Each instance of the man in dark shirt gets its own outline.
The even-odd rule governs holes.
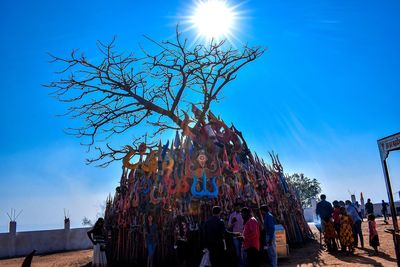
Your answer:
[[[270,263],[272,267],[277,267],[277,251],[276,246],[275,225],[275,219],[271,212],[269,210],[268,206],[265,204],[260,207],[260,209],[263,215],[264,221],[264,230],[265,236],[263,237],[265,242],[265,246],[264,249],[266,249],[269,257]]]
[[[212,210],[212,215],[206,222],[204,227],[205,235],[205,247],[209,250],[210,256],[210,262],[213,267],[224,267],[224,256],[225,252],[224,245],[225,223],[220,219],[221,208],[218,206],[214,206]]]
[[[367,215],[375,213],[374,212],[373,203],[372,205],[371,200],[372,199],[368,199],[366,205],[365,203],[365,207],[367,214]]]
[[[321,231],[324,232],[325,228],[325,223],[324,223],[326,218],[330,218],[331,217],[333,212],[333,208],[330,202],[326,201],[326,195],[322,194],[321,193],[320,199],[321,197],[321,200],[318,204],[317,202],[316,213],[321,219]]]

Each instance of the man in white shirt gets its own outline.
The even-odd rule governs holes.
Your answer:
[[[361,223],[362,225],[362,220],[358,213],[357,209],[356,208],[351,202],[350,200],[346,200],[345,205],[346,203],[346,210],[352,219],[354,224],[353,225],[354,244],[354,248],[358,246],[358,237],[360,238],[361,248],[364,248],[364,244],[362,230]]]

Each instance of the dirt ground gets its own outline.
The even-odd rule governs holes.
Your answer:
[[[302,248],[293,249],[290,253],[289,259],[281,259],[278,263],[279,266],[299,266],[303,267],[320,266],[383,266],[381,267],[397,266],[397,264],[392,235],[383,230],[392,228],[391,221],[390,219],[388,225],[383,223],[383,219],[378,218],[376,221],[380,241],[379,254],[378,256],[372,256],[373,248],[369,246],[368,229],[368,224],[365,219],[362,225],[364,240],[364,249],[356,248],[354,255],[347,256],[339,252],[335,254],[331,254],[319,245],[319,234],[315,227],[311,227],[315,234],[316,240],[306,245]]]
[[[380,252],[378,256],[372,256],[371,254],[373,251],[368,242],[368,224],[364,221],[362,225],[363,229],[365,249],[356,248],[354,255],[347,256],[340,253],[330,254],[321,247],[319,243],[319,235],[315,227],[311,227],[315,233],[316,240],[308,243],[302,247],[291,250],[288,258],[279,260],[278,266],[299,266],[304,267],[313,266],[382,266],[386,267],[393,266],[397,266],[392,235],[383,231],[393,226],[384,224],[382,219],[377,219],[377,224],[380,241]],[[51,267],[66,266],[70,267],[83,266],[87,267],[91,266],[91,260],[92,250],[84,250],[82,251],[59,253],[48,255],[35,256],[32,262],[32,267]],[[21,266],[23,258],[15,258],[11,259],[0,260],[0,266],[4,267]],[[263,267],[268,266],[264,263]]]

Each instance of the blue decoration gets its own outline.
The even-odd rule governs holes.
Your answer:
[[[164,160],[168,149],[169,143],[169,139],[166,144],[163,146],[161,156],[162,160]]]
[[[180,145],[180,140],[179,136],[178,131],[176,131],[175,139],[174,142],[174,146],[176,150]]]
[[[202,188],[203,187],[200,191],[196,191],[196,186],[198,181],[196,176],[194,176],[193,181],[191,188],[191,192],[194,197],[207,197],[214,198],[218,196],[218,188],[216,184],[216,178],[214,175],[211,179],[211,183],[213,187],[214,190],[211,192],[207,190],[207,178],[204,172],[202,176],[203,184]]]
[[[149,194],[151,187],[151,183],[150,179],[148,179],[144,178],[143,176],[141,183],[141,187],[143,188],[142,193],[145,194]],[[146,182],[146,179],[147,181],[147,188],[144,187]]]

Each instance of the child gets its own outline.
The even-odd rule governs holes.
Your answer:
[[[341,207],[340,210],[340,242],[342,247],[342,251],[345,252],[348,247],[348,251],[351,255],[354,251],[354,247],[353,249],[354,243],[354,238],[353,234],[352,225],[353,223],[351,218],[347,213],[345,207]]]
[[[374,249],[374,253],[371,255],[378,255],[378,246],[380,245],[379,240],[378,231],[377,233],[375,218],[374,214],[369,214],[368,217],[369,235],[370,247],[371,245]]]
[[[339,237],[340,235],[340,206],[339,201],[335,200],[332,204],[333,204],[333,215],[332,213],[333,218],[334,228],[336,232],[336,235],[337,243],[340,243]]]
[[[337,249],[336,239],[335,241],[336,235],[332,218],[325,218],[325,228],[324,235],[325,243],[329,252],[336,252],[338,248]]]

